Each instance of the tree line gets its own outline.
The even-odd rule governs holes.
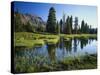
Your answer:
[[[57,21],[56,16],[56,12],[54,8],[55,7],[51,7],[49,10],[49,12],[47,22],[45,22],[45,25],[42,25],[36,21],[35,23],[30,23],[30,21],[25,24],[24,25],[21,21],[21,17],[20,19],[21,14],[17,11],[16,13],[16,17],[14,19],[14,28],[15,32],[38,32],[36,33],[40,32],[47,33],[60,34],[58,33],[67,34],[96,34],[97,32],[97,28],[92,28],[90,24],[89,26],[84,20],[81,21],[81,25],[79,25],[79,22],[78,17],[73,18],[72,14],[71,16],[67,16],[67,18],[64,13],[62,19],[59,20],[61,21]]]
[[[67,16],[66,20],[64,15],[63,17],[64,18],[59,21],[56,21],[56,12],[54,8],[52,6],[49,11],[48,19],[47,22],[46,27],[46,31],[50,33],[58,33],[71,34],[82,34],[80,33],[89,34],[93,34],[97,33],[97,28],[91,28],[91,24],[90,26],[83,20],[81,21],[81,25],[78,24],[78,17],[73,18],[73,16]]]

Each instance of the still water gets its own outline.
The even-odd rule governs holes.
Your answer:
[[[20,57],[22,57],[30,59],[30,61],[36,58],[37,57],[42,57],[38,60],[36,60],[34,61],[38,61],[40,60],[41,62],[44,58],[48,59],[46,60],[50,62],[53,60],[55,60],[60,61],[67,57],[72,56],[78,56],[86,54],[86,53],[91,54],[97,53],[97,40],[95,39],[79,39],[75,38],[68,41],[64,41],[64,40],[62,37],[57,44],[46,44],[42,46],[38,46],[31,48],[17,48],[15,49],[19,49],[15,51],[15,58],[18,59]]]

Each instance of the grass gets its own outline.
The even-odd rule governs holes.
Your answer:
[[[97,34],[75,34],[67,35],[63,34],[60,36],[64,37],[65,40],[71,38],[82,38],[86,39],[91,38],[97,38]]]
[[[97,55],[95,54],[91,54],[89,55],[88,53],[87,55],[78,57],[75,57],[71,59],[71,58],[66,59],[61,62],[65,67],[67,67],[68,70],[81,69],[93,69],[97,68]]]
[[[31,58],[28,57],[20,56],[15,57],[15,69],[16,73],[34,72],[38,72],[53,71],[71,70],[82,69],[93,69],[97,68],[97,55],[95,54],[86,54],[85,56],[75,57],[71,57],[63,59],[65,60],[60,61],[56,62],[58,61],[54,61],[48,62],[48,58],[45,57],[45,58],[41,56],[38,56],[33,58],[29,57]],[[97,38],[97,35],[95,34],[74,34],[70,35],[62,34],[58,35],[48,34],[39,34],[35,33],[23,32],[17,32],[15,33],[14,34],[14,44],[15,48],[17,46],[23,46],[27,47],[40,46],[44,45],[45,43],[52,44],[56,44],[59,40],[60,36],[61,37],[65,38],[63,39],[67,41],[73,38],[82,38],[86,39],[91,38]]]
[[[44,45],[44,41],[42,40],[16,40],[15,46],[23,46],[27,47],[38,46]]]
[[[52,44],[56,44],[59,40],[60,37],[63,37],[65,41],[67,41],[71,39],[76,37],[77,38],[82,38],[86,39],[91,38],[97,38],[97,35],[95,34],[73,34],[69,35],[63,34],[58,35],[50,34],[41,34],[26,32],[15,32],[14,35],[14,44],[15,42],[14,46],[21,46],[32,47],[37,45],[41,46],[39,45],[44,45],[45,43]]]
[[[18,33],[14,33],[15,38],[14,39],[14,44],[15,42],[14,46],[21,46],[32,47],[37,45],[41,46],[39,45],[44,45],[45,43],[52,44],[56,44],[58,42],[59,38],[57,35],[47,35],[39,34],[24,32],[16,32]]]
[[[59,38],[60,37],[57,37],[53,38],[49,38],[44,40],[49,44],[56,44],[58,42]]]
[[[20,57],[15,60],[15,71],[19,73],[28,72],[26,73],[31,72],[40,72],[55,71],[69,70],[73,70],[88,69],[96,69],[97,67],[97,55],[95,54],[86,54],[88,55],[77,57],[73,57],[65,58],[64,60],[60,61],[56,62],[58,61],[52,61],[48,63],[48,58],[45,57],[45,58],[41,56],[37,57],[36,57],[33,59],[30,58],[30,59],[26,57],[27,58],[23,57]]]

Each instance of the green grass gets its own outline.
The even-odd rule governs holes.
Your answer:
[[[74,34],[68,35],[62,34],[61,36],[65,38],[63,39],[74,38],[82,38],[86,39],[91,38],[97,38],[97,34]]]
[[[21,46],[32,47],[38,45],[44,45],[45,43],[52,44],[56,44],[59,40],[60,36],[61,37],[65,38],[63,39],[67,41],[73,38],[82,38],[86,39],[91,38],[97,38],[97,35],[95,34],[73,34],[69,35],[63,34],[58,35],[50,34],[39,34],[27,32],[15,32],[14,35],[14,46]]]
[[[56,62],[58,61],[53,61],[49,62],[49,65],[48,62],[48,58],[40,56],[36,57],[33,59],[30,58],[30,59],[27,57],[19,57],[18,59],[18,56],[15,60],[15,71],[19,73],[24,72],[41,72],[52,71],[56,71],[69,70],[73,70],[88,69],[96,69],[97,67],[97,55],[95,54],[89,54],[87,55],[86,55],[78,57],[73,57],[65,58],[64,60],[60,61]]]
[[[70,59],[66,59],[61,62],[65,67],[68,67],[68,69],[93,69],[97,68],[97,55],[95,54],[86,54],[88,55],[77,57],[75,57],[71,59],[70,57]]]
[[[24,32],[16,32],[18,33],[14,33],[14,38],[15,36],[14,40],[14,44],[15,42],[14,46],[19,46],[32,47],[37,45],[40,46],[46,44],[44,43],[52,44],[56,44],[58,42],[59,38],[57,35],[49,35],[45,34],[47,35],[39,34],[32,33]]]
[[[18,57],[16,58],[15,56],[15,68],[16,72],[20,73],[21,72],[37,72],[50,71],[67,70],[86,69],[97,68],[97,55],[95,54],[91,54],[93,55],[87,55],[79,57],[72,57],[66,58],[62,61],[56,62],[57,61],[53,61],[48,64],[48,58],[44,58],[40,56],[30,60],[30,58],[22,56],[23,57]],[[40,46],[44,45],[45,43],[52,44],[56,44],[59,40],[60,37],[62,37],[67,41],[73,38],[82,38],[86,39],[91,38],[97,38],[97,35],[95,34],[74,34],[70,35],[62,34],[58,35],[50,34],[40,34],[25,32],[15,32],[14,35],[14,44],[15,48],[17,46],[23,46],[27,47]],[[42,62],[47,62],[45,63],[39,64]]]
[[[35,45],[40,46],[44,45],[44,41],[42,40],[16,40],[15,43],[16,41],[15,46],[23,46],[28,47],[37,46]]]

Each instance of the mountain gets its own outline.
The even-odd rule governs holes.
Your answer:
[[[33,31],[35,30],[36,31],[40,31],[40,32],[44,30],[42,29],[45,29],[46,24],[41,17],[40,17],[36,15],[27,14],[17,13],[15,11],[14,16],[14,25],[15,29],[14,27],[15,31],[19,32],[17,31],[26,31],[30,32],[30,30]],[[28,27],[29,31],[27,29]],[[33,27],[33,30],[32,29]]]

